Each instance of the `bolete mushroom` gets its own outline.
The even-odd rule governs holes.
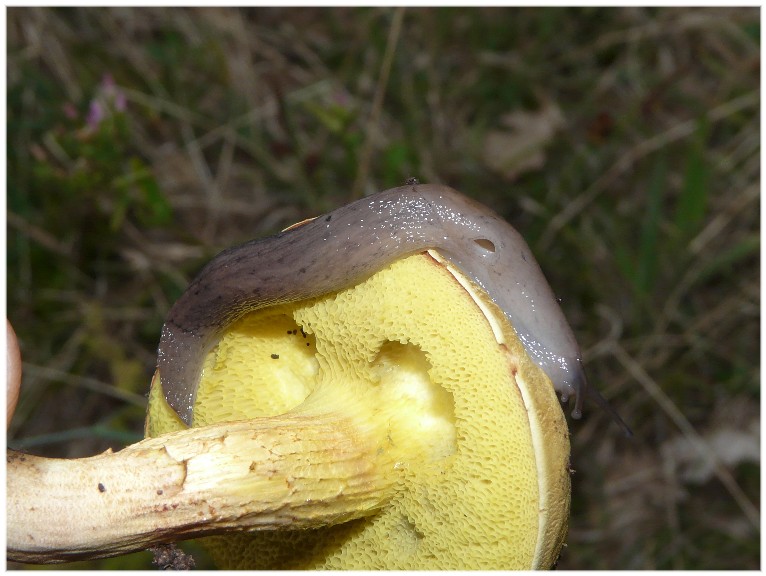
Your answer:
[[[8,558],[25,561],[62,560],[118,553],[162,542],[215,533],[204,541],[219,565],[230,568],[547,568],[554,564],[565,537],[569,508],[568,429],[548,370],[564,398],[582,391],[584,385],[578,347],[529,249],[517,233],[492,212],[445,187],[413,185],[380,193],[273,237],[226,251],[210,262],[170,312],[163,331],[146,424],[147,440],[120,451],[77,461],[57,461],[10,453],[8,475]]]

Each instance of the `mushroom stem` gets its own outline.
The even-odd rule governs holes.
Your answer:
[[[314,416],[295,414],[194,428],[145,440],[115,453],[111,450],[94,457],[72,460],[46,459],[8,450],[7,455],[7,559],[33,563],[52,563],[113,556],[147,548],[155,544],[230,531],[314,528],[367,516],[380,508],[390,496],[395,478],[394,463],[379,446],[375,431],[349,416],[334,413]]]

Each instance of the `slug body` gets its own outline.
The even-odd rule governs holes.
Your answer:
[[[193,408],[204,358],[217,342],[226,327],[246,313],[275,304],[312,298],[355,285],[402,257],[434,248],[469,277],[504,311],[532,359],[547,373],[563,403],[574,396],[573,417],[579,417],[587,390],[580,349],[552,291],[524,239],[512,226],[486,207],[445,186],[416,184],[391,189],[359,200],[282,233],[225,250],[204,267],[170,311],[164,324],[158,354],[158,365],[165,399],[187,425],[191,425]]]

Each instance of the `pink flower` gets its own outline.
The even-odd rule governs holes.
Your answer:
[[[91,101],[86,119],[86,123],[91,129],[95,130],[105,117],[103,105],[97,98]]]
[[[95,96],[90,102],[89,109],[86,119],[87,128],[91,131],[95,131],[102,122],[110,115],[114,112],[124,112],[127,107],[127,101],[124,92],[117,87],[111,74],[107,73],[102,77],[101,82]]]

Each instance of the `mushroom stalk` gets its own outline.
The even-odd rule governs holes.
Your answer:
[[[156,544],[199,536],[234,531],[315,528],[366,516],[378,510],[392,494],[394,462],[380,450],[373,430],[347,415],[334,413],[310,416],[293,414],[199,427],[144,440],[115,453],[110,450],[98,456],[74,460],[46,459],[8,450],[7,455],[7,559],[33,563],[54,563],[113,556],[143,549]]]

